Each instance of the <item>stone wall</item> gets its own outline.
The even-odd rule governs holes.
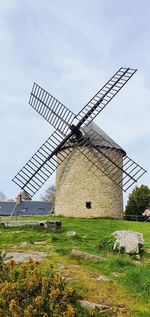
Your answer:
[[[61,215],[77,217],[105,217],[109,216],[116,217],[122,217],[123,205],[122,190],[116,185],[103,173],[86,158],[75,148],[71,153],[68,148],[68,155],[58,168],[56,176],[56,190],[55,213],[57,215]],[[117,158],[121,167],[122,164],[122,151],[116,151]],[[114,169],[113,173],[115,173],[117,178],[119,176],[122,180],[122,171],[118,171],[118,169]],[[114,157],[114,152],[108,148],[107,153],[110,157]],[[103,168],[103,162],[104,161],[100,160],[101,164],[101,168]],[[58,154],[58,156],[63,154],[63,150]]]

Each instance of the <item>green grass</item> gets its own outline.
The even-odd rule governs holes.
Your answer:
[[[87,235],[87,237],[88,241],[92,243],[95,241],[99,242],[103,237],[108,235],[112,233],[113,231],[118,230],[129,230],[138,231],[144,234],[145,244],[146,242],[147,247],[150,247],[149,228],[150,224],[148,223],[140,222],[133,222],[120,220],[110,219],[94,218],[90,219],[65,217],[51,217],[47,216],[43,217],[41,216],[38,216],[34,217],[28,217],[18,218],[18,220],[52,220],[60,220],[62,223],[62,230],[64,233],[68,231],[74,231],[81,236]]]
[[[133,292],[139,297],[145,298],[149,298],[150,296],[150,264],[143,264],[137,267],[130,267],[128,271],[124,277],[123,280],[125,284],[126,285],[127,285],[129,289]]]
[[[149,223],[130,222],[121,220],[95,218],[97,219],[85,219],[61,217],[28,217],[24,218],[17,218],[23,220],[60,220],[62,223],[62,229],[58,232],[51,232],[41,227],[27,227],[5,228],[0,225],[0,250],[27,250],[48,251],[53,253],[52,260],[45,260],[45,264],[43,264],[43,271],[46,265],[49,266],[49,261],[57,266],[57,263],[65,263],[65,265],[79,265],[80,271],[84,276],[84,272],[89,275],[94,274],[105,274],[110,278],[111,284],[115,290],[116,284],[120,290],[120,294],[115,295],[116,289],[113,295],[113,301],[115,301],[115,296],[121,296],[125,302],[127,296],[131,297],[134,303],[131,303],[132,312],[130,316],[144,317],[149,316],[148,300],[150,296],[150,254],[144,252],[139,265],[137,265],[132,257],[124,254],[115,254],[108,248],[107,250],[98,248],[100,241],[112,233],[117,230],[128,230],[137,231],[143,233],[145,242],[145,249],[150,248],[150,237],[149,233],[150,225]],[[71,250],[75,248],[94,255],[105,257],[107,260],[98,261],[79,259],[74,259],[70,258]],[[84,291],[84,287],[80,281],[80,275],[78,272],[78,279],[71,282],[78,288],[80,284]],[[69,237],[65,234],[69,231],[75,231],[77,235]],[[98,294],[98,289],[95,288],[90,294],[95,294],[92,296],[104,296]],[[92,290],[93,284],[92,286],[87,279],[85,282],[86,287]],[[20,242],[27,242],[28,246],[21,246]],[[33,243],[39,241],[43,241],[43,244],[37,245]],[[116,272],[119,276],[117,277],[112,274]],[[109,286],[108,289],[108,295],[105,297],[109,296]],[[77,273],[74,270],[73,274]]]

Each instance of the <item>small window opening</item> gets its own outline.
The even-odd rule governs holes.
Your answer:
[[[86,202],[86,207],[87,209],[91,209],[91,202]]]

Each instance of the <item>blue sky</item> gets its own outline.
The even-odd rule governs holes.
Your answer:
[[[150,0],[128,0],[124,1],[116,0],[69,0],[42,1],[38,0],[0,0],[0,122],[1,144],[0,167],[0,191],[4,192],[8,198],[14,198],[20,190],[11,180],[19,170],[52,132],[50,125],[35,112],[28,104],[29,97],[33,82],[37,83],[47,90],[72,110],[77,113],[85,104],[121,66],[134,68],[138,68],[138,72],[134,76],[108,106],[99,116],[96,121],[110,136],[126,150],[128,155],[145,168],[149,172],[138,182],[150,185],[150,165],[149,161],[150,155],[150,69]],[[37,199],[48,185],[55,182],[53,177],[35,197]]]

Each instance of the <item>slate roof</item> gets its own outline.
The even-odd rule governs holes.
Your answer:
[[[90,137],[89,138],[89,140],[91,140],[93,145],[100,147],[104,147],[116,149],[122,152],[123,156],[127,154],[126,153],[124,149],[120,146],[107,134],[96,124],[93,122],[91,122],[91,123],[82,129],[83,134],[85,131],[86,136]],[[74,136],[71,140],[71,143],[70,140],[68,144],[66,141],[65,146],[62,148],[69,147],[74,144],[75,140]],[[94,139],[93,136],[94,135]],[[94,131],[94,134],[93,133]]]
[[[49,214],[52,207],[50,202],[38,201],[22,201],[21,203],[16,205],[16,204],[16,201],[0,201],[0,216],[10,216],[15,206],[15,204],[16,206],[15,211],[13,215],[25,216],[38,215],[47,215]]]
[[[109,148],[113,148],[117,149],[121,151],[125,154],[125,153],[124,149],[120,146],[107,134],[96,124],[93,122],[91,122],[88,126],[84,127],[84,130],[86,134],[89,134],[92,129],[95,133],[96,131],[94,139],[92,139],[92,143],[97,146],[101,146],[101,147],[105,146]]]

